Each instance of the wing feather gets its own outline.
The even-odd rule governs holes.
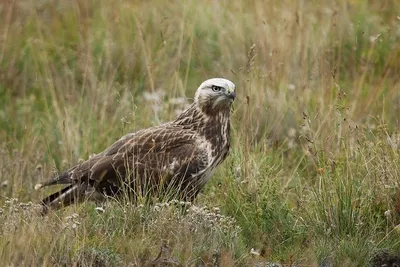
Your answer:
[[[171,125],[162,125],[160,126],[140,131],[126,135],[117,141],[104,151],[92,157],[86,161],[71,168],[63,175],[63,183],[79,184],[80,183],[88,183],[98,191],[112,195],[117,193],[121,188],[121,182],[126,183],[138,182],[141,184],[146,183],[157,186],[164,182],[170,186],[175,183],[184,184],[189,184],[195,179],[197,174],[207,167],[208,163],[208,152],[205,147],[199,145],[199,136],[193,131],[184,129]],[[43,185],[54,184],[54,182],[49,181]],[[172,181],[175,179],[179,181]]]
[[[142,131],[124,136],[102,153],[89,160],[74,170],[73,180],[78,181],[85,177],[93,181],[94,185],[100,187],[105,187],[111,184],[116,185],[120,182],[121,178],[126,180],[126,174],[130,173],[133,178],[142,179],[152,179],[151,183],[158,184],[163,177],[167,174],[179,175],[182,178],[191,176],[198,172],[207,165],[207,152],[197,146],[197,135],[193,132],[172,127],[159,127],[146,131]]]

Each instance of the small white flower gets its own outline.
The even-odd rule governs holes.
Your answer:
[[[390,218],[391,216],[391,212],[392,211],[388,210],[384,212],[384,215],[386,218]]]
[[[175,105],[182,105],[187,103],[187,99],[183,97],[176,97],[178,98],[173,98],[169,99],[170,104]]]
[[[154,92],[144,92],[143,96],[145,101],[152,102],[160,102],[162,97],[163,97],[165,93],[161,90],[157,90]]]
[[[217,215],[221,215],[219,214],[220,212],[220,208],[218,207],[214,207],[213,210],[213,212],[217,213]]]
[[[104,213],[105,211],[106,210],[102,207],[96,207],[95,210],[100,213]]]
[[[257,256],[260,256],[260,253],[253,248],[251,248],[250,254]]]
[[[242,171],[241,166],[239,166],[239,165],[235,167],[233,171],[234,173],[234,177],[238,180],[240,179],[242,175]]]
[[[288,136],[292,138],[296,137],[296,129],[292,128],[291,127],[288,131]]]
[[[182,206],[188,206],[192,203],[190,202],[180,201],[182,202],[178,203]]]
[[[287,144],[288,148],[291,149],[295,148],[296,147],[296,143],[292,140],[289,140]]]
[[[156,206],[155,205],[153,209],[155,209],[153,210],[157,212],[161,210],[161,208],[157,205]]]
[[[382,34],[379,34],[375,36],[370,36],[370,41],[371,43],[375,43],[377,40],[381,35]]]

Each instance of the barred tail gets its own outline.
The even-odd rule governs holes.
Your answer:
[[[42,212],[41,210],[42,215],[46,215],[50,210],[56,210],[62,207],[65,207],[75,203],[78,203],[83,200],[86,186],[83,184],[72,184],[59,191],[45,198],[41,201],[42,207]]]
[[[41,189],[41,188],[53,185],[62,184],[70,184],[71,182],[68,172],[65,172],[60,175],[53,178],[43,183],[36,184],[34,188],[37,190]]]

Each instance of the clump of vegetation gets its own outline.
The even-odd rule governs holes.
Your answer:
[[[5,265],[50,266],[54,265],[105,266],[155,266],[165,264],[180,266],[243,266],[269,264],[320,266],[363,266],[395,263],[400,252],[399,232],[400,226],[400,136],[399,132],[400,92],[398,74],[400,70],[400,4],[395,1],[370,2],[353,0],[330,2],[313,1],[297,2],[232,1],[195,2],[123,1],[114,2],[82,1],[19,1],[0,3],[0,37],[0,222],[0,259]],[[38,216],[37,204],[43,195],[33,190],[35,184],[85,158],[104,149],[124,134],[171,119],[187,105],[200,82],[211,77],[225,77],[236,83],[237,97],[232,115],[232,149],[228,160],[221,166],[194,203],[169,202],[150,205],[109,202],[100,207],[87,203],[56,212],[45,217]]]

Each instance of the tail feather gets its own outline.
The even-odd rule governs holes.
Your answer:
[[[84,197],[85,188],[84,184],[72,184],[55,193],[45,198],[41,201],[42,205],[42,215],[47,214],[49,210],[53,210],[68,206],[72,204],[81,202]]]
[[[71,182],[70,176],[68,172],[65,172],[43,183],[36,184],[35,186],[35,190],[38,190],[44,187],[60,184],[70,184]]]

